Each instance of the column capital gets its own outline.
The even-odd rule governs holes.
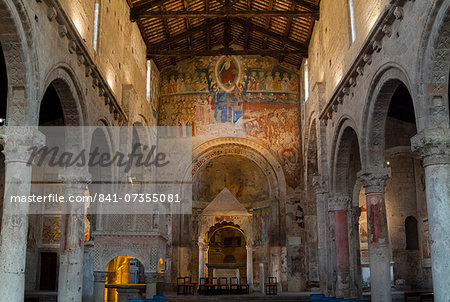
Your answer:
[[[329,190],[328,185],[328,176],[323,176],[319,174],[314,174],[313,177],[312,183],[316,191],[316,193],[321,194],[328,193]]]
[[[95,271],[93,272],[94,278],[94,282],[104,282],[102,283],[106,282],[107,274],[107,272],[105,271]]]
[[[91,176],[87,169],[83,167],[80,168],[76,167],[67,167],[69,168],[64,168],[59,171],[59,173],[58,178],[66,184],[81,184],[85,186],[87,184],[91,181]]]
[[[424,166],[443,164],[450,164],[450,128],[435,128],[433,129],[424,129],[423,131],[411,138],[411,148],[413,152],[418,152],[422,157],[424,161]]]
[[[0,142],[3,146],[4,149],[3,152],[5,155],[5,162],[22,162],[31,164],[31,155],[33,150],[32,147],[40,148],[45,145],[45,136],[40,132],[36,126],[7,126],[3,127],[0,127]]]
[[[348,196],[333,196],[335,197],[331,197],[328,202],[328,210],[329,212],[338,211],[345,211],[347,210],[351,200]]]
[[[388,167],[382,167],[384,168],[379,168],[367,170],[363,170],[357,173],[358,178],[363,184],[366,193],[384,193],[386,182],[391,176],[391,169]]]
[[[144,273],[145,283],[149,284],[147,283],[152,283],[157,282],[158,277],[158,273],[156,272],[146,272]]]

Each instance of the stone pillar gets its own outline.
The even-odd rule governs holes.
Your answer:
[[[24,301],[25,271],[29,203],[14,203],[10,202],[12,196],[30,196],[31,184],[32,166],[27,164],[31,154],[28,148],[35,146],[39,147],[43,146],[45,140],[44,136],[33,127],[10,127],[1,127],[0,133],[1,140],[4,147],[3,152],[5,156],[5,184],[3,210],[1,233],[0,259],[0,296],[2,301]]]
[[[431,248],[432,270],[434,294],[435,301],[450,301],[450,264],[449,260],[450,254],[450,155],[450,128],[436,128],[429,130],[425,130],[411,139],[413,151],[419,151],[423,158],[425,170],[427,206],[431,241]]]
[[[75,202],[71,203],[64,203],[63,208],[61,227],[60,250],[60,261],[58,285],[58,302],[71,301],[82,301],[82,295],[83,267],[84,243],[84,224],[85,204],[82,202]],[[87,184],[90,180],[90,174],[84,169],[68,168],[61,171],[59,177],[64,183],[65,193],[65,199],[83,197],[85,193]]]
[[[203,242],[198,242],[199,250],[199,275],[198,273],[199,277],[198,283],[200,284],[200,278],[202,278],[206,277],[206,253],[208,246],[208,245]]]
[[[375,302],[382,301],[391,301],[390,252],[389,237],[388,233],[384,194],[386,181],[390,176],[390,168],[379,168],[372,171],[362,171],[357,174],[362,182],[365,189],[367,213],[368,225],[369,249],[370,269],[371,297],[371,301]]]
[[[107,276],[107,272],[103,271],[94,271],[94,301],[97,302],[99,301],[102,302],[106,299],[104,299],[105,289],[105,285]]]
[[[334,212],[335,238],[336,262],[336,278],[336,296],[340,298],[348,298],[350,295],[350,282],[349,249],[348,229],[347,212],[347,208],[350,201],[349,197],[337,197],[329,200],[328,208],[330,212]]]
[[[259,275],[260,283],[260,290],[263,295],[264,293],[264,284],[265,280],[264,271],[264,264],[262,263],[259,264],[260,272],[260,277]]]
[[[322,176],[318,175],[313,175],[313,185],[315,189],[316,195],[317,221],[318,247],[319,275],[321,292],[325,293],[327,286],[327,272],[329,267],[327,263],[327,211],[328,189],[328,181],[327,177]]]
[[[249,286],[249,292],[252,293],[253,291],[253,247],[251,242],[247,242],[247,279]]]
[[[146,298],[150,300],[153,296],[157,294],[157,285],[158,273],[156,272],[145,272],[146,293]]]
[[[350,251],[349,255],[350,263],[350,272],[351,280],[353,280],[352,284],[350,288],[350,297],[353,298],[362,297],[362,281],[361,260],[360,253],[359,230],[359,220],[361,213],[359,206],[353,206],[350,211],[350,222],[349,241]]]

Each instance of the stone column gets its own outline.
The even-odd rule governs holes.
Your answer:
[[[103,271],[94,271],[94,300],[95,302],[99,301],[102,302],[104,301],[105,287],[106,280],[107,276],[107,272]]]
[[[327,211],[328,189],[328,181],[327,177],[322,176],[318,175],[313,175],[313,185],[315,189],[316,193],[317,222],[318,246],[319,274],[321,292],[325,293],[327,286],[327,271],[329,266],[327,264]]]
[[[157,294],[157,285],[158,273],[156,272],[145,272],[146,293],[146,298],[150,300],[153,296]]]
[[[63,209],[61,225],[60,252],[60,261],[58,285],[58,302],[71,301],[82,301],[82,295],[83,267],[84,243],[84,224],[85,204],[82,202],[72,202],[63,204]],[[72,198],[83,197],[85,193],[87,184],[90,180],[90,176],[85,169],[68,168],[61,171],[59,177],[64,183],[65,193],[65,200]]]
[[[350,276],[353,281],[350,290],[350,298],[362,297],[362,281],[361,260],[360,253],[359,230],[359,220],[361,213],[359,206],[353,206],[350,211],[350,229],[349,236],[350,244],[349,242],[350,250],[349,256],[350,262]]]
[[[350,201],[349,197],[337,197],[329,200],[328,208],[330,212],[334,212],[335,236],[336,262],[337,275],[336,286],[336,296],[340,298],[348,298],[350,295],[350,279],[349,252],[348,226],[347,217],[347,208]]]
[[[251,242],[247,242],[247,279],[249,286],[249,292],[252,293],[253,291],[253,246]]]
[[[413,151],[419,151],[423,157],[425,170],[427,206],[431,241],[431,248],[432,270],[434,294],[435,301],[450,301],[450,264],[449,260],[450,254],[450,155],[450,128],[435,128],[437,129],[425,130],[411,139]]]
[[[5,156],[5,184],[3,210],[1,233],[0,259],[0,296],[2,301],[24,301],[26,247],[27,243],[28,219],[29,204],[27,202],[21,203],[11,203],[11,196],[29,196],[31,187],[32,166],[27,164],[32,152],[27,149],[33,146],[39,147],[43,146],[45,139],[42,133],[38,132],[35,127],[10,127],[1,127],[0,132],[1,141],[4,147],[3,152]]]
[[[264,272],[264,264],[262,263],[259,264],[260,272],[260,277],[259,275],[260,283],[260,290],[263,295],[264,293],[264,284],[265,280],[263,279],[265,279]]]
[[[391,301],[390,254],[390,249],[385,206],[385,200],[384,196],[386,180],[390,177],[390,168],[380,168],[369,171],[362,171],[357,174],[362,182],[365,189],[367,213],[368,225],[369,249],[370,268],[371,300],[374,302],[383,301]]]
[[[198,282],[200,285],[200,278],[202,278],[206,277],[206,262],[205,264],[206,258],[206,253],[208,246],[208,245],[203,242],[198,242],[199,250],[199,278]]]

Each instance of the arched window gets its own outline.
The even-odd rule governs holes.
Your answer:
[[[309,60],[305,59],[304,66],[304,101],[307,101],[309,96],[309,72],[308,61]]]
[[[412,216],[408,216],[405,220],[405,224],[406,244],[406,249],[409,250],[418,250],[419,248],[418,240],[417,219]]]
[[[151,61],[149,60],[147,60],[147,70],[146,87],[146,95],[147,101],[150,101],[151,99]]]
[[[94,18],[93,37],[93,47],[96,52],[98,48],[99,25],[100,9],[100,0],[95,0],[94,7]]]
[[[353,0],[348,0],[349,12],[350,29],[351,39],[352,44],[355,40],[356,35],[355,30],[355,22],[354,7]]]

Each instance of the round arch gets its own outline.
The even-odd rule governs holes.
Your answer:
[[[38,97],[38,63],[36,49],[32,46],[37,45],[33,42],[32,33],[32,24],[24,7],[21,1],[2,1],[0,7],[0,14],[2,17],[2,23],[8,30],[2,31],[0,35],[0,41],[3,51],[7,73],[8,88],[7,97],[7,124],[11,126],[30,125],[37,125],[38,121],[32,110],[32,101]]]
[[[348,166],[352,144],[355,140],[358,146],[359,159],[361,162],[361,151],[360,136],[357,130],[356,123],[349,116],[343,116],[339,122],[337,129],[334,136],[333,143],[330,155],[333,158],[330,162],[334,163],[331,167],[331,183],[330,181],[331,191],[338,193],[345,194],[349,193],[344,191],[342,186],[338,186],[337,182],[343,177],[347,180]]]
[[[410,81],[405,71],[401,67],[396,64],[390,63],[381,67],[371,82],[370,88],[364,110],[364,115],[362,121],[362,128],[361,139],[360,145],[361,163],[364,168],[380,166],[384,167],[385,149],[385,138],[386,120],[389,107],[392,98],[397,88],[403,83],[410,93],[413,103],[415,116],[417,122],[417,110],[418,106],[416,100],[411,93],[410,85]]]
[[[450,25],[450,2],[443,0],[438,0],[433,3],[429,10],[426,22],[422,33],[421,40],[418,52],[417,73],[416,72],[417,93],[418,97],[422,98],[420,112],[424,119],[417,124],[419,132],[429,125],[439,121],[434,120],[439,113],[445,113],[446,124],[448,125],[450,108],[448,92],[449,90],[450,72],[448,67],[450,64],[450,54],[448,51],[448,42],[450,38],[450,32],[448,29]],[[431,111],[432,107],[438,107]]]
[[[240,155],[249,159],[258,165],[269,180],[270,190],[269,189],[270,196],[282,199],[286,198],[286,182],[283,170],[280,164],[272,154],[265,148],[259,144],[251,140],[243,138],[227,137],[214,139],[202,144],[193,150],[192,171],[183,171],[182,175],[184,175],[183,179],[185,179],[196,174],[204,164],[217,157],[224,155]]]
[[[65,123],[66,126],[84,126],[87,120],[88,122],[87,110],[80,85],[76,77],[70,67],[64,64],[60,64],[51,69],[46,77],[41,95],[43,95],[49,86],[53,85],[60,99],[63,111]],[[40,107],[38,106],[38,111]]]

